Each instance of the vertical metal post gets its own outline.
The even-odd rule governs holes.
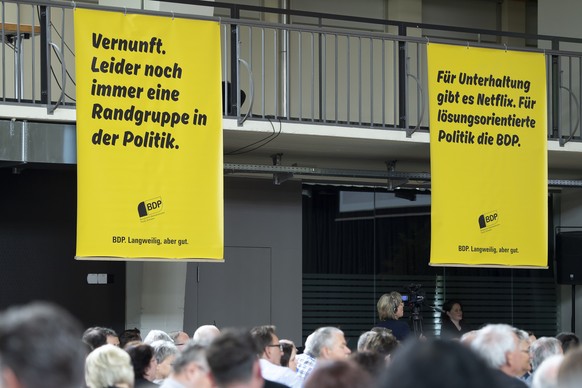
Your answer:
[[[552,86],[551,84],[553,98],[551,102],[553,115],[552,120],[552,138],[557,138],[559,135],[559,126],[560,108],[559,104],[560,88],[560,72],[559,59],[558,55],[552,55],[552,65],[551,63],[552,71]],[[552,50],[559,50],[559,42],[556,40],[552,40]],[[562,144],[561,140],[559,144]]]
[[[407,120],[406,119],[407,95],[406,84],[407,75],[406,74],[406,41],[399,41],[398,44],[399,49],[398,54],[398,103],[399,123],[399,127],[402,129],[407,130],[406,125]],[[399,36],[406,36],[406,27],[402,25],[398,25],[398,32]]]
[[[576,329],[575,324],[576,301],[576,297],[575,284],[571,284],[571,294],[572,292],[571,301],[571,332],[575,332]]]
[[[281,38],[281,56],[280,60],[281,64],[281,110],[282,116],[288,119],[290,118],[289,92],[289,74],[290,70],[289,45],[289,30],[284,26]],[[289,23],[289,17],[287,12],[282,15],[281,23],[285,25]],[[286,0],[281,0],[281,5],[284,10],[289,11],[289,2]]]
[[[41,104],[49,104],[49,75],[50,73],[48,43],[49,39],[48,32],[49,25],[47,11],[47,6],[40,6],[40,26],[41,30],[40,35],[40,47],[41,69],[40,73],[41,81]]]
[[[322,62],[323,58],[322,47],[323,41],[322,34],[320,31],[318,34],[318,55],[319,59],[318,64],[318,87],[319,91],[318,95],[319,115],[319,119],[323,121],[323,92],[324,94],[323,85],[323,75]],[[321,30],[322,26],[322,21],[320,17],[318,20],[318,26]]]
[[[238,85],[238,24],[233,24],[231,25],[230,60],[231,64],[230,75],[231,80],[229,98],[229,103],[230,109],[226,110],[238,117],[239,113],[237,103],[237,95],[239,94]],[[231,9],[231,19],[240,19],[240,11],[238,5],[234,5]]]

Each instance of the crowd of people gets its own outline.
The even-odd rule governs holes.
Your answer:
[[[229,388],[294,387],[317,388],[507,388],[571,388],[580,386],[582,379],[582,348],[575,333],[561,333],[555,337],[539,337],[506,324],[488,324],[472,331],[464,327],[461,301],[451,301],[443,305],[442,338],[419,338],[401,321],[403,305],[401,296],[397,293],[382,295],[377,305],[380,323],[360,335],[355,349],[349,349],[342,329],[331,326],[320,327],[306,338],[303,351],[299,352],[293,341],[282,339],[275,326],[263,325],[248,329],[235,328],[222,330],[212,325],[201,326],[191,336],[183,331],[167,332],[152,329],[143,339],[139,329],[131,329],[118,333],[105,327],[90,327],[83,332],[78,321],[66,311],[54,304],[36,303],[10,308],[0,314],[0,388],[133,388],[150,387],[173,388]]]

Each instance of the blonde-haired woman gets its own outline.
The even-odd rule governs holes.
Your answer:
[[[134,373],[129,354],[115,345],[107,344],[93,350],[86,359],[85,368],[85,375],[86,383],[89,388],[105,388],[109,387],[130,388],[134,387]]]
[[[396,338],[400,341],[404,341],[410,334],[410,329],[407,323],[399,320],[404,315],[404,304],[400,293],[394,291],[390,293],[382,295],[377,302],[377,309],[380,321],[376,323],[375,327],[381,327],[389,329]]]

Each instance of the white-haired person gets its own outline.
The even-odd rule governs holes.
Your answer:
[[[149,332],[145,338],[144,337],[143,343],[150,345],[155,341],[159,340],[163,340],[167,341],[174,342],[172,338],[164,331],[156,329],[154,329]]]
[[[510,325],[502,324],[490,324],[477,331],[475,338],[471,341],[470,346],[476,353],[482,357],[491,368],[495,371],[497,378],[504,387],[509,388],[527,388],[526,383],[519,379],[523,373],[523,363],[522,352],[527,351],[529,356],[529,349],[522,349],[520,345],[520,341],[514,330]]]
[[[125,388],[132,388],[134,385],[134,372],[130,357],[127,352],[112,344],[107,344],[94,349],[87,357],[85,363],[85,380],[88,388],[106,388],[110,387]]]

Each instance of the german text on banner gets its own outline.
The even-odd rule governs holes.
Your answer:
[[[546,70],[544,54],[434,44],[428,44],[428,64],[430,123],[431,181],[431,265],[461,265],[546,267],[548,246],[547,150]]]
[[[223,181],[220,49],[220,30],[218,22],[77,9],[75,14],[78,180],[77,258],[189,259],[223,260]]]

